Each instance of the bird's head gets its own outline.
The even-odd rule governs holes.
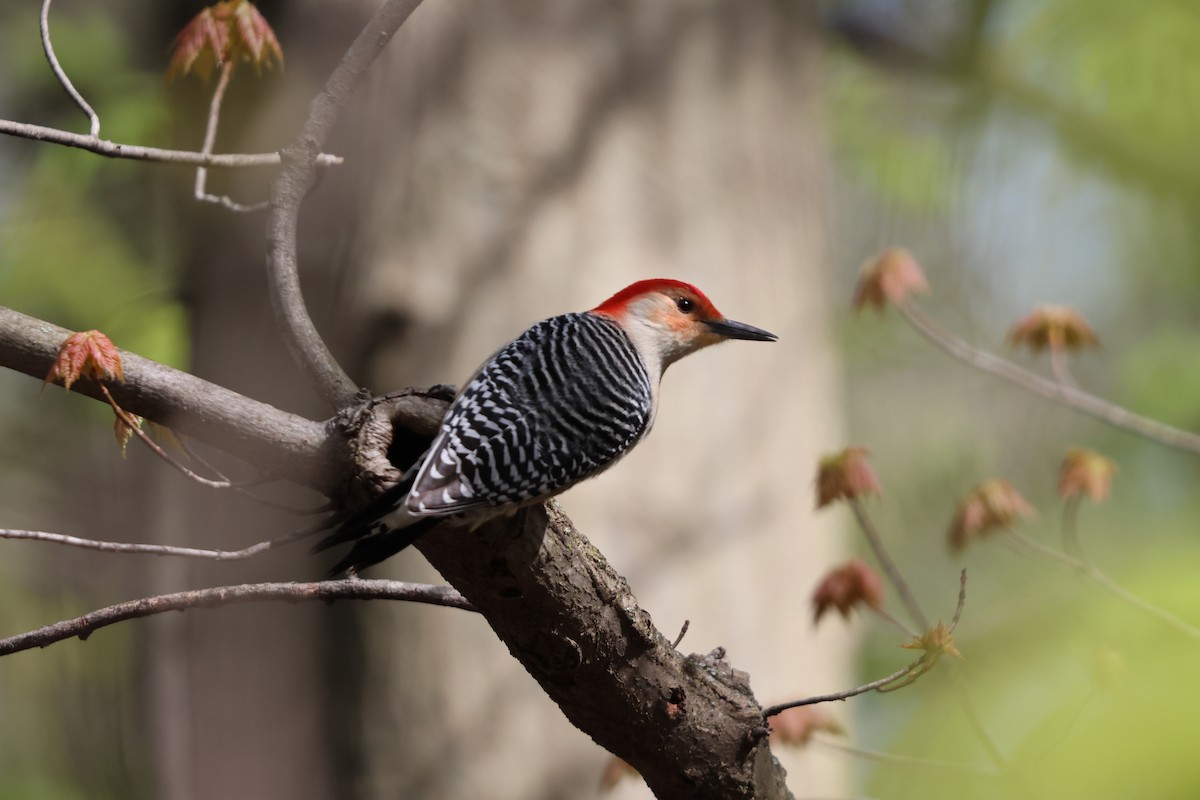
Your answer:
[[[725,318],[699,289],[687,283],[669,279],[647,279],[630,285],[596,307],[591,313],[609,317],[621,325],[648,362],[657,361],[663,369],[680,358],[704,347],[730,339],[761,341],[775,341],[777,337],[767,331]]]

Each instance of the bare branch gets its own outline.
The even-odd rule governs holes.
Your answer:
[[[59,82],[67,92],[73,101],[90,120],[90,134],[93,138],[98,137],[100,128],[100,120],[96,113],[76,89],[62,68],[54,52],[49,31],[49,11],[52,0],[43,0],[39,21],[39,25],[43,49],[50,66]]]
[[[334,410],[350,405],[359,389],[338,363],[316,330],[306,308],[299,283],[297,249],[297,232],[300,207],[314,176],[314,159],[366,71],[399,28],[420,4],[420,0],[388,0],[362,30],[311,105],[309,115],[298,137],[286,150],[286,163],[272,190],[268,235],[269,289],[277,323],[294,360],[308,375],[317,391]]]
[[[860,758],[881,763],[886,763],[919,768],[954,770],[970,772],[985,776],[999,777],[999,773],[994,768],[966,763],[945,761],[890,753],[856,747],[816,734],[811,740],[821,746]]]
[[[52,143],[84,150],[106,157],[129,159],[155,163],[167,163],[188,166],[205,166],[211,168],[241,168],[277,166],[282,163],[281,153],[237,154],[208,154],[118,143],[87,135],[79,134],[43,126],[0,119],[0,134],[6,134],[35,141]],[[316,157],[318,166],[340,165],[344,159],[336,155],[321,154]]]
[[[910,616],[922,631],[930,627],[928,620],[898,567],[884,546],[881,538],[859,497],[850,497],[849,501],[856,520],[877,560],[895,589]]]
[[[912,675],[924,672],[928,658],[925,654],[920,658],[891,674],[884,677],[845,691],[822,695],[818,695],[767,707],[762,713],[765,719],[792,708],[834,701],[844,701],[852,697],[872,691],[883,689],[890,684],[896,683]]]
[[[1200,629],[1177,616],[1141,598],[1126,589],[1103,572],[1091,562],[1055,550],[1017,531],[1010,531],[1007,535],[1017,544],[1028,552],[1045,560],[1071,570],[1091,581],[1128,605],[1156,618],[1191,638],[1200,639]]]
[[[218,128],[221,104],[236,62],[228,59],[222,67],[220,77],[214,91],[211,101],[201,153],[207,155],[212,153]],[[246,205],[235,201],[227,195],[220,196],[208,194],[206,190],[207,167],[201,166],[197,168],[194,193],[196,201],[214,203],[236,212],[253,212],[267,207],[267,201]]]
[[[271,601],[300,602],[318,600],[329,602],[342,599],[381,600],[396,600],[437,605],[472,611],[474,607],[453,588],[386,580],[340,580],[333,581],[298,583],[267,583],[226,586],[154,596],[120,603],[96,610],[80,616],[0,640],[0,656],[49,645],[73,637],[85,639],[98,629],[124,621],[168,612],[199,608],[214,608],[237,604]]]
[[[215,550],[154,544],[115,542],[89,539],[69,535],[43,531],[8,529],[0,529],[0,539],[38,541],[104,552],[139,554],[193,558],[221,561],[245,560],[273,548],[305,538],[323,530],[323,523],[296,530],[270,540],[263,541],[238,550]]]
[[[326,424],[308,420],[129,352],[120,351],[126,382],[111,385],[111,392],[122,408],[227,451],[265,472],[323,491],[338,480],[342,470],[349,468],[336,449],[341,440]],[[71,332],[55,325],[0,306],[0,366],[11,368],[42,380],[53,364],[60,346]],[[80,379],[71,390],[102,399],[99,383]]]
[[[212,480],[199,475],[186,467],[167,453],[156,443],[152,441],[142,428],[138,420],[120,407],[113,397],[107,386],[100,384],[99,389],[104,398],[110,405],[121,422],[136,436],[161,459],[188,478],[209,488],[226,489],[233,488],[233,483],[227,480]]]
[[[964,567],[960,572],[960,584],[957,602],[955,612],[949,626],[949,630],[952,634],[959,624],[965,605],[966,597],[967,571]]]
[[[912,326],[928,340],[953,357],[980,370],[1004,379],[1033,393],[1094,417],[1108,424],[1173,448],[1200,455],[1200,436],[1133,413],[1124,408],[1067,384],[1049,380],[985,351],[979,350],[942,328],[911,301],[905,300],[897,306]]]

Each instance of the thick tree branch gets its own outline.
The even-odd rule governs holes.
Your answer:
[[[316,157],[364,74],[421,0],[387,0],[358,36],[311,105],[308,117],[297,139],[285,151],[285,165],[272,189],[270,218],[267,225],[269,286],[273,309],[282,335],[294,359],[308,375],[319,394],[336,410],[351,405],[359,390],[335,359],[312,323],[301,292],[298,272],[297,233],[300,208],[313,178]]]
[[[282,163],[281,153],[237,154],[207,154],[198,152],[174,150],[119,143],[49,127],[0,119],[0,133],[41,142],[46,142],[81,149],[106,157],[214,168],[239,168],[276,166]],[[317,158],[317,163],[323,166],[339,164],[344,160],[339,156],[320,154]]]
[[[109,385],[110,391],[123,408],[230,453],[265,472],[323,491],[346,470],[345,458],[337,452],[341,440],[326,424],[302,418],[124,350],[121,355],[126,381]],[[0,306],[0,365],[42,380],[49,371],[62,343],[71,332],[55,325]],[[88,380],[79,380],[71,389],[102,400],[100,386]]]
[[[575,725],[640,772],[657,797],[722,800],[792,797],[783,782],[784,772],[769,751],[762,710],[747,685],[748,676],[731,668],[717,651],[707,656],[682,656],[639,607],[625,582],[552,501],[509,520],[488,524],[475,531],[443,526],[416,545],[446,579],[463,593],[484,616],[509,649]]]
[[[470,604],[453,588],[395,581],[354,579],[347,580],[301,583],[267,583],[217,587],[148,597],[116,604],[41,628],[0,640],[0,656],[49,645],[73,637],[85,639],[98,629],[124,621],[168,612],[199,608],[215,608],[229,605],[269,601],[300,602],[318,600],[329,602],[342,599],[371,599],[398,600],[474,610]]]

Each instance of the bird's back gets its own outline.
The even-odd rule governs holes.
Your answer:
[[[531,502],[551,496],[609,466],[647,433],[653,417],[653,381],[632,342],[619,326],[604,316],[577,312],[540,321],[495,354],[460,392],[443,421],[441,430],[416,477],[406,503],[409,513],[438,516]]]

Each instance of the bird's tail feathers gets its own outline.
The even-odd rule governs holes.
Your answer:
[[[417,470],[413,468],[396,484],[375,498],[364,507],[350,514],[330,519],[325,529],[332,531],[311,548],[311,552],[319,552],[344,544],[353,542],[352,548],[328,573],[329,577],[351,570],[359,570],[377,563],[399,552],[437,524],[440,519],[414,516],[403,511],[405,500],[414,482]]]
[[[436,517],[416,518],[414,523],[402,528],[382,528],[375,532],[365,534],[356,540],[348,553],[329,570],[326,577],[331,578],[351,571],[356,572],[383,561],[398,553],[410,545],[443,520]]]

